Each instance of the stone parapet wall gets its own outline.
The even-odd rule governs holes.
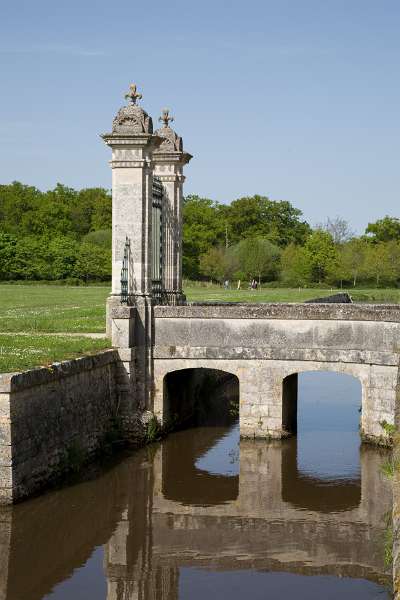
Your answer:
[[[309,319],[322,320],[334,320],[400,322],[400,304],[364,304],[306,303],[213,303],[191,303],[181,306],[154,306],[154,317],[159,318],[176,318],[233,319],[273,319],[296,320]]]
[[[48,368],[40,368],[20,373],[0,375],[0,503],[12,503],[35,493],[68,470],[74,470],[97,453],[115,425],[118,412],[117,380],[119,360],[117,351],[109,350],[98,354],[55,364]]]

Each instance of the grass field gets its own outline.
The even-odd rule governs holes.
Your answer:
[[[0,285],[0,372],[20,370],[61,360],[108,347],[110,343],[105,339],[91,339],[83,337],[56,336],[48,334],[66,333],[78,335],[82,333],[103,333],[105,329],[105,304],[110,286],[94,287],[76,287],[41,285]],[[225,290],[219,286],[191,285],[184,288],[188,301],[276,302],[302,302],[313,298],[331,294],[342,290],[265,288],[260,290]],[[388,289],[350,290],[354,301],[400,303],[400,290]]]

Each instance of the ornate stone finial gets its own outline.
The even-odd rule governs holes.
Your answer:
[[[137,100],[142,98],[142,93],[141,95],[138,91],[137,93],[137,87],[136,85],[132,83],[129,88],[129,93],[128,91],[125,95],[125,99],[129,100],[131,103],[135,105]]]
[[[164,123],[164,127],[169,127],[169,122],[173,122],[174,120],[174,118],[169,115],[169,110],[168,108],[164,108],[163,110],[162,108],[162,113],[158,120],[159,122],[163,122]]]

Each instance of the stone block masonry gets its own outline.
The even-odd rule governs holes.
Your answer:
[[[65,471],[77,469],[80,463],[87,461],[99,451],[114,428],[119,408],[117,388],[119,360],[117,351],[110,350],[94,355],[55,364],[50,368],[41,368],[21,373],[0,375],[0,502],[4,504],[13,503],[37,492],[58,477]]]

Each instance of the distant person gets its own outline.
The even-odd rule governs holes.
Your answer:
[[[237,290],[240,290],[241,288],[241,281],[239,278],[237,285]]]
[[[225,290],[229,289],[229,280],[225,280],[224,283],[224,289],[227,289]]]

